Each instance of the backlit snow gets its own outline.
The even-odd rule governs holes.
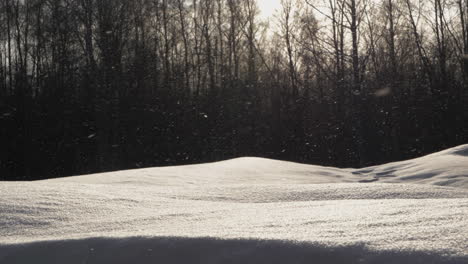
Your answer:
[[[417,159],[362,169],[338,169],[256,158],[244,158],[215,163],[198,165],[134,170],[33,182],[0,182],[0,263],[431,263],[468,263],[468,144]]]

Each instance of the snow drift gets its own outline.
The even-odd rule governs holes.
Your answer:
[[[361,169],[340,169],[255,158],[244,158],[209,164],[124,171],[33,182],[0,182],[0,263],[279,263],[468,263],[468,144],[417,159]]]

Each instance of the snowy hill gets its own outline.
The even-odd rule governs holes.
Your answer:
[[[464,145],[455,148],[412,160],[398,162],[362,169],[342,169],[309,165],[258,158],[242,158],[208,164],[174,167],[152,168],[99,174],[59,179],[52,180],[48,182],[85,183],[101,183],[105,184],[116,183],[147,184],[176,186],[197,185],[220,185],[246,183],[251,184],[277,184],[281,183],[294,184],[345,183],[360,182],[413,183],[420,183],[434,185],[456,187],[468,189],[468,145]]]
[[[374,181],[393,183],[416,183],[456,187],[468,189],[468,175],[467,171],[468,163],[468,145],[461,146],[413,160],[393,163],[353,171],[354,174],[367,176]]]
[[[255,158],[244,158],[209,164],[124,171],[33,182],[0,182],[0,263],[313,263],[468,263],[468,144],[417,159],[361,169],[340,169]]]

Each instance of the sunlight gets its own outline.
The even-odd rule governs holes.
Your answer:
[[[257,0],[258,2],[258,6],[261,12],[260,15],[262,19],[268,19],[272,17],[275,13],[276,11],[280,9],[281,5],[281,1],[279,0]]]

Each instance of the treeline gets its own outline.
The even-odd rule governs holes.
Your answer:
[[[468,2],[464,0],[283,0],[282,8],[270,22],[262,20],[255,0],[1,0],[0,5],[0,180],[36,179],[132,168],[205,162],[243,156],[258,156],[334,166],[361,166],[401,159],[468,142],[468,66],[462,54],[468,54]]]

